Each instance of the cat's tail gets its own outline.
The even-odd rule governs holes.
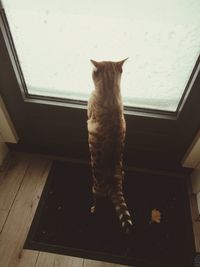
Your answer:
[[[122,189],[121,188],[118,190],[114,190],[110,192],[110,198],[113,204],[116,211],[118,217],[122,226],[122,228],[126,234],[129,234],[133,226],[133,225],[129,211],[124,197]]]

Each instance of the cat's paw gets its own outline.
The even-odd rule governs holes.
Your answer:
[[[160,223],[161,221],[161,212],[158,210],[157,209],[153,209],[151,212],[151,223]]]
[[[130,234],[132,230],[133,226],[133,224],[131,220],[130,219],[128,220],[123,222],[122,225],[123,230],[125,233],[126,234]]]
[[[96,209],[95,205],[94,207],[93,205],[90,209],[90,213],[93,214],[95,213]]]

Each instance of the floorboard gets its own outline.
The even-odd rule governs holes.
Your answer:
[[[84,260],[84,266],[82,267],[127,267],[124,265],[122,265],[110,263],[103,262],[91,260]]]
[[[24,153],[11,152],[3,165],[0,169],[0,267],[80,267],[125,267],[122,265],[114,264],[61,255],[29,250],[23,250],[23,246],[38,204],[39,200],[49,172],[52,161],[52,159]]]
[[[7,160],[2,168],[2,170],[0,173],[0,232],[2,231],[3,227],[12,205],[19,189],[28,165],[28,157],[24,157],[14,155],[9,155],[9,159]]]
[[[51,266],[58,267],[64,267],[68,266],[73,267],[82,267],[83,265],[83,259],[79,258],[72,257],[55,254],[43,252],[40,252],[39,255],[36,265],[36,267],[53,267]]]
[[[43,188],[48,174],[51,162],[48,160],[44,160],[33,158],[29,158],[29,162],[27,166],[27,157],[19,160],[19,164],[14,164],[11,170],[12,176],[8,170],[6,185],[5,188],[6,194],[3,190],[4,203],[7,203],[6,199],[9,194],[9,188],[12,193],[12,197],[14,197],[13,188],[12,189],[13,184],[17,189],[17,193],[5,223],[1,232],[0,239],[0,252],[1,266],[3,267],[20,266],[22,261],[22,266],[30,267],[35,266],[34,258],[35,253],[23,251],[23,246],[29,229]],[[11,205],[9,202],[8,207]],[[37,258],[36,254],[35,261]]]

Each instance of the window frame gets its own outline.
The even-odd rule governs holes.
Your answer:
[[[87,102],[85,101],[67,99],[33,95],[29,94],[27,89],[14,44],[4,10],[1,5],[0,12],[0,26],[2,42],[2,47],[7,50],[5,57],[5,61],[9,68],[14,70],[14,74],[16,81],[15,87],[19,88],[18,92],[12,92],[10,86],[8,91],[2,90],[2,94],[5,102],[8,106],[8,109],[21,138],[21,143],[30,148],[29,143],[36,144],[40,139],[35,140],[27,136],[30,135],[30,129],[22,129],[27,127],[31,128],[28,117],[24,113],[31,115],[38,109],[38,111],[45,110],[47,119],[47,113],[50,112],[55,111],[61,114],[61,112],[73,115],[79,120],[87,119],[86,116]],[[155,143],[156,149],[151,148],[148,156],[152,154],[152,158],[158,159],[162,152],[160,150],[168,148],[164,143],[166,138],[168,143],[171,141],[167,139],[173,138],[173,133],[176,140],[179,143],[178,136],[183,130],[187,118],[188,121],[188,111],[190,114],[191,102],[197,102],[197,98],[195,98],[195,94],[191,94],[192,90],[197,93],[197,89],[193,89],[200,78],[200,56],[198,59],[175,112],[132,107],[125,107],[124,110],[126,120],[130,130],[128,137],[128,143],[132,145],[131,139],[131,135],[136,135],[141,145],[141,151],[135,151],[140,154],[139,160],[128,160],[129,163],[141,161],[143,152],[146,149],[142,143],[145,142],[145,135],[147,139],[153,134],[160,136],[160,147]],[[200,118],[194,122],[195,124],[190,132],[187,131],[187,137],[184,137],[183,144],[178,144],[179,148],[179,152],[175,161],[180,161],[190,142],[199,127]],[[12,105],[11,96],[14,93],[18,105],[17,109],[19,112],[18,116]],[[0,79],[0,86],[5,87],[6,79],[2,84],[1,77]],[[56,153],[53,148],[45,151],[52,153]],[[80,153],[84,158],[89,153]],[[138,137],[138,133],[142,132],[142,138]],[[85,143],[81,149],[86,149]],[[147,142],[147,148],[150,144],[150,141]],[[166,132],[164,133],[162,128],[163,126]],[[162,133],[165,137],[162,141]],[[170,159],[170,152],[168,152],[168,156]],[[196,108],[198,103],[194,103]],[[73,135],[73,130],[71,133],[71,138]],[[154,137],[152,142],[156,142]],[[133,125],[137,126],[135,130]],[[147,157],[144,157],[147,163]],[[18,107],[20,103],[22,107]],[[172,131],[171,127],[175,127]]]
[[[72,106],[75,108],[86,108],[88,102],[83,100],[78,100],[67,98],[56,97],[31,94],[28,91],[22,69],[20,65],[19,61],[12,36],[6,16],[5,11],[3,7],[1,7],[1,17],[3,22],[9,44],[9,46],[12,51],[16,67],[17,67],[17,71],[16,75],[18,75],[21,82],[21,92],[23,97],[25,101],[31,101],[34,103],[38,102],[36,100],[42,101],[45,105],[49,100],[49,104],[54,104],[54,105],[59,103],[59,105],[63,103],[63,106],[68,106],[66,105]],[[138,114],[140,113],[144,115],[149,116],[155,115],[162,116],[170,118],[176,117],[180,114],[180,110],[183,106],[191,88],[191,81],[198,66],[198,58],[188,81],[184,90],[177,106],[176,111],[171,111],[140,107],[128,106],[124,106],[125,113],[127,112],[129,113]],[[0,5],[1,6],[1,1]]]

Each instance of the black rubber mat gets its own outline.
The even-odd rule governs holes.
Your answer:
[[[182,176],[177,177],[163,174],[151,173],[139,171],[126,171],[125,177],[124,190],[127,202],[134,224],[133,232],[128,236],[123,233],[120,226],[114,210],[109,200],[105,200],[98,203],[96,214],[90,214],[90,208],[92,201],[91,187],[92,183],[90,165],[79,163],[69,163],[56,161],[53,164],[38,207],[29,233],[25,244],[25,248],[62,254],[111,262],[140,267],[170,267],[191,267],[194,256],[194,245],[190,214],[186,186],[186,178]],[[160,224],[149,224],[151,210],[155,208],[159,209],[162,214],[162,220]]]

